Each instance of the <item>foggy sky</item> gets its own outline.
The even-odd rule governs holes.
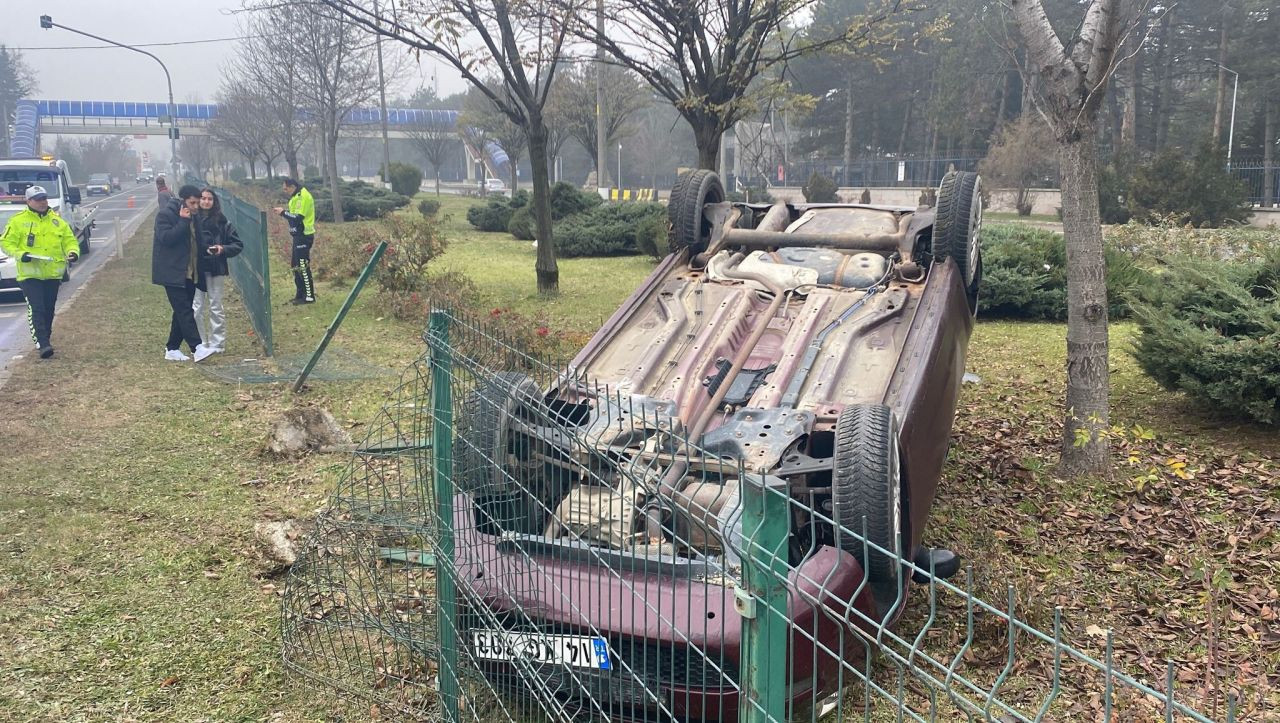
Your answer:
[[[0,2],[0,44],[21,49],[26,62],[40,73],[36,98],[164,102],[166,93],[163,72],[153,59],[125,49],[57,50],[36,49],[101,44],[96,41],[57,28],[42,30],[37,18],[45,13],[61,24],[127,44],[177,42],[239,36],[238,18],[230,13],[242,6],[238,0],[209,0],[205,2],[179,2],[171,0],[44,0],[34,3]],[[172,75],[175,101],[182,102],[194,96],[209,103],[217,89],[219,68],[238,49],[235,42],[145,48],[162,59]],[[434,63],[426,59],[397,89],[407,94],[420,84],[429,83]],[[463,89],[463,84],[456,74],[441,68],[440,88],[443,95]]]

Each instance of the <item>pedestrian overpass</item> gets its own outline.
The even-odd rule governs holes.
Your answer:
[[[35,157],[39,148],[40,134],[130,135],[135,136],[168,136],[169,123],[160,123],[160,117],[168,115],[168,104],[139,102],[46,100],[23,99],[17,102],[9,153],[13,157]],[[387,109],[388,136],[394,138],[410,138],[415,131],[442,130],[458,133],[470,161],[467,165],[469,175],[476,159],[480,157],[476,140],[468,128],[458,128],[459,111],[428,109]],[[209,125],[217,116],[217,104],[176,103],[174,107],[174,116],[183,136],[209,136]],[[342,124],[344,135],[380,135],[382,114],[379,108],[356,108],[344,115]],[[504,178],[510,175],[508,154],[496,143],[490,141],[485,144],[485,162],[489,175]]]

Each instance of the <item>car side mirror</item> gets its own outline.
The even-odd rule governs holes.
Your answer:
[[[77,187],[70,187],[67,194],[69,205],[81,205],[81,190]]]

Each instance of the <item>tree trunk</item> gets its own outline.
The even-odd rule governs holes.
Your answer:
[[[435,191],[438,198],[441,196],[441,177],[439,164],[434,167],[435,173]]]
[[[548,133],[540,114],[530,114],[528,133],[528,142],[531,164],[533,192],[532,196],[533,210],[538,239],[536,269],[538,293],[545,296],[558,295],[558,268],[552,231],[547,146]]]
[[[1120,146],[1117,151],[1123,148],[1131,150],[1136,147],[1137,131],[1137,88],[1140,76],[1139,67],[1139,56],[1136,56],[1129,61],[1127,71],[1127,78],[1121,89],[1122,93],[1121,104]]]
[[[1264,177],[1262,206],[1270,208],[1276,205],[1274,157],[1274,149],[1276,138],[1275,118],[1276,110],[1276,103],[1268,96],[1264,101],[1264,125],[1263,144],[1264,148],[1263,169]]]
[[[843,161],[843,181],[837,185],[845,186],[849,185],[850,172],[853,162],[855,142],[854,133],[855,129],[854,120],[855,103],[854,98],[854,80],[856,76],[853,72],[847,75],[846,94],[846,112],[844,134]]]
[[[330,129],[325,140],[325,153],[328,166],[328,174],[331,179],[330,185],[333,210],[333,218],[335,223],[343,223],[345,219],[343,214],[341,189],[336,157],[338,140],[337,127]]]
[[[901,158],[905,151],[905,144],[907,139],[912,118],[912,114],[914,106],[915,93],[912,93],[911,100],[907,105],[902,124],[897,147],[896,158]]]
[[[694,131],[694,137],[698,155],[698,168],[717,171],[718,167],[719,149],[722,132],[716,128],[715,124],[704,119],[688,119]]]
[[[510,164],[510,170],[511,192],[513,199],[518,187],[518,165],[515,158],[513,156],[509,156],[508,160]]]
[[[1106,435],[1109,417],[1108,314],[1105,267],[1097,187],[1096,129],[1093,122],[1084,120],[1071,135],[1064,134],[1059,147],[1063,223],[1066,246],[1068,276],[1067,385],[1062,465],[1067,475],[1105,475],[1109,469],[1109,444]]]
[[[1229,3],[1223,2],[1219,21],[1221,26],[1218,53],[1218,66],[1217,87],[1212,132],[1212,138],[1215,144],[1220,141],[1226,95],[1227,79],[1227,73],[1225,67],[1228,57],[1228,26],[1231,20]]]

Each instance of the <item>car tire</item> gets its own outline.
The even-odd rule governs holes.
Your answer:
[[[978,174],[964,171],[951,171],[945,175],[938,189],[936,213],[932,237],[932,256],[936,262],[951,257],[956,264],[971,302],[975,302],[981,279],[981,249],[980,236],[982,216],[981,182]]]
[[[717,175],[712,171],[701,169],[681,175],[674,186],[668,206],[668,218],[671,226],[670,249],[673,253],[688,248],[690,257],[706,250],[712,225],[704,218],[703,209],[705,204],[723,202],[726,197],[723,186]]]
[[[476,388],[467,394],[459,431],[460,438],[456,458],[455,477],[465,491],[480,492],[510,492],[513,485],[508,477],[513,471],[509,466],[509,455],[519,452],[513,446],[512,423],[530,403],[542,400],[542,391],[530,377],[516,372],[501,372],[480,381]]]
[[[845,407],[837,418],[832,484],[832,513],[838,546],[855,557],[863,568],[870,583],[890,589],[901,583],[901,564],[892,556],[863,545],[862,534],[864,516],[867,541],[906,557],[903,513],[901,469],[897,419],[888,406],[874,404],[858,404]]]

